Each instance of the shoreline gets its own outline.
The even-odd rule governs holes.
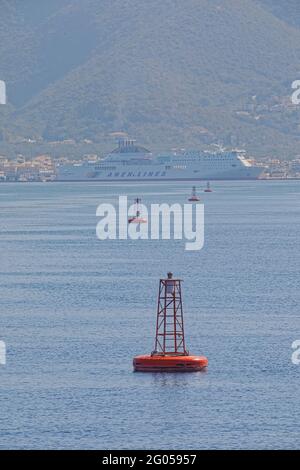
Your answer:
[[[60,183],[85,183],[83,184],[97,183],[149,183],[182,182],[193,182],[197,183],[206,182],[233,182],[266,181],[300,181],[300,177],[289,177],[287,178],[273,178],[241,179],[196,179],[187,179],[175,180],[171,179],[159,180],[99,180],[60,180],[42,181],[38,180],[32,181],[0,181],[0,185],[3,184],[16,184],[14,183],[23,184],[34,184],[41,183],[45,184]]]

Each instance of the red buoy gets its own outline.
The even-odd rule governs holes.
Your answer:
[[[156,328],[155,349],[150,355],[146,355],[136,356],[133,360],[134,371],[141,372],[191,372],[203,370],[208,364],[208,359],[204,356],[198,356],[190,355],[186,349],[185,342],[181,288],[181,279],[173,279],[172,273],[168,273],[167,279],[160,279],[158,299]]]
[[[147,220],[141,216],[140,206],[141,200],[140,198],[136,198],[135,201],[135,215],[132,216],[128,218],[128,222],[129,224],[134,223],[139,224],[143,223],[147,223]]]
[[[210,184],[208,181],[207,184],[206,189],[204,189],[204,192],[212,192],[212,190],[210,186]]]
[[[200,201],[200,200],[196,193],[196,188],[197,187],[193,186],[192,191],[192,193],[189,199],[187,200],[192,202],[196,202]]]

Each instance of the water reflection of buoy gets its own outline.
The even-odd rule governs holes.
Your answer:
[[[212,190],[210,186],[210,182],[207,182],[207,185],[205,190],[204,188],[204,192],[212,192]]]
[[[181,289],[181,280],[177,279],[173,279],[172,273],[168,273],[167,279],[160,279],[159,288],[156,328],[155,347],[154,351],[149,355],[136,356],[133,360],[133,366],[135,371],[140,372],[193,372],[202,370],[206,368],[208,364],[208,359],[204,356],[198,356],[190,355],[186,348],[185,342],[183,316]]]
[[[197,195],[196,192],[196,188],[194,185],[192,189],[192,194],[188,200],[192,202],[195,202],[200,201],[200,200]]]
[[[135,201],[135,215],[128,218],[128,223],[134,223],[138,224],[143,223],[147,223],[147,220],[141,216],[140,206],[141,200],[140,198],[136,198]]]

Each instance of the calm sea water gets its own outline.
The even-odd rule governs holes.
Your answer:
[[[119,194],[128,194],[130,199],[141,195],[144,202],[185,202],[191,191],[189,183],[119,185],[113,184],[0,184],[0,339],[7,343],[7,366],[0,366],[0,448],[141,449],[299,448],[300,401],[300,367],[291,363],[291,343],[300,337],[300,182],[259,182],[214,183],[214,193],[202,195],[205,206],[205,247],[199,252],[185,252],[183,241],[98,241],[95,234],[97,205],[102,202],[116,202]],[[170,270],[185,280],[183,293],[187,342],[190,352],[207,355],[210,362],[206,373],[184,374],[141,374],[132,372],[133,355],[152,352],[153,346],[158,280]]]

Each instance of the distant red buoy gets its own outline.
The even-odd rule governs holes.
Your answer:
[[[135,211],[135,215],[128,218],[128,223],[137,223],[135,224],[147,223],[147,221],[145,218],[141,217],[141,213],[139,204],[141,203],[141,199],[140,198],[136,198],[135,201],[136,209]]]
[[[207,182],[207,186],[205,190],[204,188],[204,192],[212,192],[212,190],[210,186],[210,184],[211,183]]]
[[[192,202],[196,202],[201,200],[200,199],[197,195],[196,193],[196,189],[195,185],[192,189],[192,194],[188,200],[188,201]]]
[[[181,287],[181,280],[177,279],[173,279],[172,273],[168,273],[167,279],[160,279],[158,301],[156,328],[155,349],[150,355],[144,355],[136,356],[133,360],[133,367],[136,372],[195,372],[205,369],[208,365],[208,359],[204,356],[198,356],[190,355],[186,349],[185,342],[182,304]]]

